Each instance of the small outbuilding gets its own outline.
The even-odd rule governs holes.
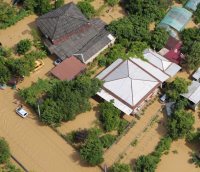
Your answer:
[[[181,32],[188,23],[191,18],[193,14],[189,11],[187,9],[175,6],[171,8],[166,15],[162,20],[160,23],[162,24],[166,24],[170,26],[179,32]]]
[[[66,59],[57,66],[52,69],[51,72],[54,76],[61,80],[65,80],[69,81],[73,80],[78,76],[80,75],[86,70],[87,66],[80,61],[74,56],[71,57]]]
[[[200,68],[198,68],[198,70],[192,75],[195,80],[196,81],[200,82]]]
[[[184,56],[181,52],[181,47],[183,47],[183,45],[179,42],[176,46],[167,53],[166,52],[165,57],[177,64],[179,64],[182,60],[183,58],[184,60]]]
[[[196,156],[199,160],[200,158],[200,150],[198,150],[196,154]]]
[[[188,99],[190,103],[190,107],[194,110],[196,110],[198,107],[198,105],[200,101],[200,83],[196,81],[192,81],[192,85],[188,86],[188,93],[181,94],[181,96],[182,96]]]

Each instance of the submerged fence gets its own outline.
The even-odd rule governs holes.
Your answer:
[[[11,153],[11,157],[23,168],[26,172],[28,172],[28,170],[15,158]]]

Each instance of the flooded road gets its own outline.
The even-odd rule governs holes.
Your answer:
[[[14,110],[18,107],[14,102],[15,100],[19,100],[21,105],[23,101],[18,95],[17,89],[16,91],[7,86],[6,90],[0,90],[0,136],[5,137],[9,144],[10,145],[12,154],[29,170],[34,170],[38,172],[48,171],[49,172],[66,172],[70,171],[77,172],[100,172],[99,167],[93,167],[81,161],[79,152],[78,152],[55,132],[49,127],[41,125],[38,116],[29,105],[24,105],[25,109],[29,113],[28,117],[24,119],[17,115]],[[25,79],[25,81],[18,85],[20,88],[30,86],[36,81],[38,77],[45,77],[45,75],[51,66],[53,66],[53,60],[48,58],[43,61],[48,65],[38,71],[38,73],[33,73],[31,77]]]
[[[102,170],[97,166],[91,166],[85,162],[81,161],[80,154],[70,145],[48,126],[45,126],[40,123],[38,116],[29,105],[23,103],[23,99],[19,97],[17,90],[14,90],[7,86],[6,90],[0,90],[0,136],[5,137],[9,144],[11,149],[11,152],[29,171],[46,172],[99,172]],[[37,29],[37,25],[35,21],[36,15],[31,15],[26,17],[15,25],[10,27],[5,30],[0,30],[0,41],[3,46],[12,47],[16,52],[16,44],[22,39],[27,39],[25,38],[33,39],[31,35],[28,33],[24,35],[21,33],[25,30]],[[58,57],[51,55],[43,60],[45,64],[43,68],[39,69],[36,73],[32,73],[30,77],[25,77],[23,82],[17,85],[17,89],[18,88],[28,87],[34,84],[38,79],[38,77],[44,79],[51,73],[49,72],[54,66],[54,62]],[[15,113],[17,106],[14,102],[15,100],[19,100],[19,104],[23,104],[25,109],[30,115],[24,119]],[[14,58],[20,58],[15,51]],[[16,164],[12,159],[13,164]]]

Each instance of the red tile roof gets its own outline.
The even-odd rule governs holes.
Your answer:
[[[165,53],[165,57],[169,59],[170,60],[171,60],[177,64],[182,60],[181,55],[180,57],[181,53],[181,47],[182,47],[184,46],[180,43],[178,43],[175,47],[166,54]]]
[[[75,56],[71,56],[71,57],[66,59],[57,66],[52,69],[51,72],[52,74],[61,80],[65,80],[65,79],[69,81],[70,80],[74,77],[74,78],[78,76],[80,73],[84,72],[84,71],[87,67],[87,66],[78,60]]]

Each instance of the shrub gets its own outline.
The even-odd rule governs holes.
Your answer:
[[[0,163],[4,163],[8,162],[8,160],[10,157],[11,156],[10,151],[9,145],[5,139],[6,138],[0,137]]]
[[[88,139],[86,140],[98,140],[102,134],[103,132],[103,130],[102,129],[97,127],[94,127],[89,129]]]
[[[54,8],[58,8],[64,5],[64,0],[57,0],[55,4],[56,4],[56,7]]]
[[[162,152],[166,150],[169,150],[170,146],[171,148],[172,138],[168,137],[163,137],[165,138],[162,138],[157,147],[156,148],[156,149],[161,151]]]
[[[163,155],[161,151],[160,150],[156,150],[153,152],[153,156],[157,157],[158,158],[159,158]]]
[[[5,66],[0,62],[0,83],[2,84],[6,84],[8,80],[9,81],[11,77],[11,74],[7,67]]]
[[[101,137],[101,142],[104,148],[108,148],[114,143],[115,139],[115,135],[109,134],[107,134]]]
[[[125,130],[125,127],[130,123],[124,119],[123,118],[120,122],[118,132],[120,136]]]
[[[33,30],[32,28],[31,33],[36,41],[41,41],[40,35],[39,37],[38,34],[36,30],[34,28]]]
[[[69,139],[73,142],[74,142],[76,134],[76,130],[73,130],[73,132],[72,130],[68,136]]]
[[[133,146],[136,146],[138,141],[137,139],[133,142],[132,143],[131,145]]]
[[[176,150],[174,150],[173,153],[178,154],[178,151]]]
[[[33,13],[35,8],[38,6],[37,1],[35,0],[24,0],[24,5],[26,6],[30,13]]]
[[[42,15],[43,15],[51,11],[52,11],[51,5],[50,2],[52,0],[37,0],[38,5],[37,8],[36,7],[38,13]]]
[[[86,140],[85,145],[80,149],[81,157],[82,159],[91,164],[99,164],[103,162],[104,160],[103,156],[102,158],[103,152],[103,146],[100,140],[98,139],[96,140]]]
[[[101,115],[99,119],[102,123],[103,121],[103,125],[105,129],[105,130],[111,132],[109,131],[117,130],[118,127],[120,122],[119,117],[119,116],[121,112],[119,109],[115,108],[113,104],[114,102],[114,100],[109,101],[111,102],[104,101],[104,103],[100,103],[99,107],[101,114]]]
[[[10,57],[13,52],[15,51],[11,48],[8,49],[4,47],[0,47],[0,56]]]
[[[114,6],[115,5],[118,3],[118,0],[107,0],[108,5]]]
[[[136,166],[137,172],[155,172],[156,167],[157,169],[157,164],[160,160],[159,158],[152,156],[150,154],[145,156],[143,155],[142,155],[138,158],[136,162]]]
[[[31,49],[31,47],[32,43],[30,39],[24,39],[26,40],[21,40],[17,45],[17,52],[19,52],[19,54],[24,54]]]
[[[167,155],[171,152],[169,151],[167,151],[163,154]]]
[[[102,57],[98,62],[98,65],[101,67],[106,66],[107,60],[107,58],[106,57]]]
[[[118,162],[117,161],[114,165],[114,166],[111,167],[111,171],[109,172],[130,172],[131,171],[133,167],[131,165],[123,163],[121,164]]]
[[[21,20],[26,16],[27,16],[27,11],[24,9],[20,9],[18,15],[14,16],[13,20],[9,21],[10,22],[1,23],[0,25],[0,29],[6,29],[6,28],[16,24],[17,22]]]
[[[88,135],[88,130],[86,129],[83,130],[79,129],[76,133],[75,138],[74,136],[74,141],[77,143],[81,143],[79,142],[85,143],[83,142],[87,139]]]
[[[146,130],[142,131],[145,132],[148,130],[148,127],[144,129]]]

